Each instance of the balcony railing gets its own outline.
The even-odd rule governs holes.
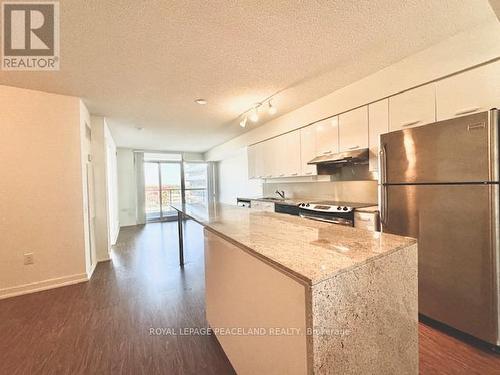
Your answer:
[[[160,189],[157,187],[145,186],[145,204],[146,214],[148,218],[159,218],[163,216],[170,216],[176,213],[169,205],[178,204],[182,202],[182,193],[181,189],[167,188],[165,187],[161,189],[161,205],[160,202]],[[203,188],[185,188],[185,195],[186,203],[202,203],[206,202],[207,196],[207,189]]]

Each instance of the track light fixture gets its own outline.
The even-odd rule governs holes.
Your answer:
[[[240,122],[240,126],[243,128],[245,128],[247,123],[248,118],[245,116]]]
[[[253,123],[254,123],[258,122],[259,118],[258,111],[258,106],[255,106],[249,118]]]
[[[277,113],[277,108],[273,106],[273,105],[271,101],[271,99],[268,104],[268,111],[270,115],[273,115]]]
[[[240,113],[241,119],[239,123],[242,128],[246,127],[248,120],[249,120],[253,123],[257,123],[259,120],[259,110],[266,102],[268,107],[267,111],[270,116],[277,114],[277,109],[272,103],[272,97],[270,97],[263,101],[264,102],[259,102],[254,105],[252,109],[246,111],[241,114]]]

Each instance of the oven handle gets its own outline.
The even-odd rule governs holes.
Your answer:
[[[349,220],[340,218],[334,219],[327,219],[314,216],[304,215],[306,214],[300,214],[300,217],[312,220],[342,225],[347,226],[353,226],[353,223]]]

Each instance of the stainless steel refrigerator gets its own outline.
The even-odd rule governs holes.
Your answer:
[[[493,110],[485,112],[385,134],[380,137],[380,199],[382,226],[384,232],[418,238],[419,268],[419,313],[495,345],[500,345],[499,318],[499,268],[500,217],[499,174],[499,111]]]

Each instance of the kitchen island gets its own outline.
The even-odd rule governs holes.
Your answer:
[[[236,371],[243,374],[418,374],[417,245],[414,239],[345,227],[305,219],[298,217],[214,203],[207,205],[182,205],[172,206],[179,212],[180,233],[182,241],[182,217],[190,218],[204,226],[205,246],[206,309],[207,320]]]

